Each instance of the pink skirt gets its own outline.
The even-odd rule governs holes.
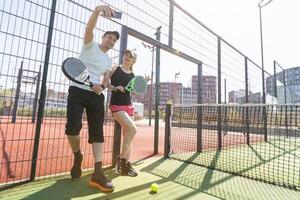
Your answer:
[[[112,112],[124,111],[128,113],[129,116],[134,116],[134,107],[131,105],[110,105],[110,108]]]

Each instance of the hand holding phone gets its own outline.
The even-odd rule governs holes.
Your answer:
[[[112,17],[117,19],[121,19],[122,17],[122,12],[119,12],[115,11],[113,16]]]

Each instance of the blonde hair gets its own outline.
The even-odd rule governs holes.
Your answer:
[[[132,72],[133,72],[133,66],[135,63],[135,62],[130,66],[129,70]]]

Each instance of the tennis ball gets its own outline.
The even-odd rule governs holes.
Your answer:
[[[159,189],[159,188],[158,184],[154,183],[151,185],[151,191],[157,193]]]

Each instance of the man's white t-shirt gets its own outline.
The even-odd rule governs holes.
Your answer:
[[[90,77],[90,81],[95,84],[100,84],[101,78],[104,73],[108,70],[111,70],[112,66],[112,60],[106,53],[102,52],[98,44],[93,41],[91,42],[83,45],[81,52],[79,56],[79,60],[81,60],[86,66]],[[78,84],[74,82],[71,82],[70,86],[75,86],[79,88],[91,91],[93,91],[89,86],[83,85]]]

